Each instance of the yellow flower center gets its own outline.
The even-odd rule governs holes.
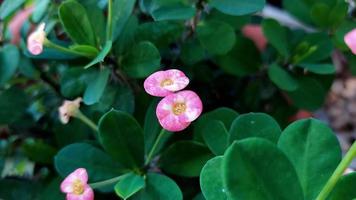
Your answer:
[[[174,114],[177,115],[179,115],[185,112],[186,108],[186,104],[184,103],[176,103],[174,104],[172,109]]]
[[[167,86],[169,86],[173,84],[173,81],[170,79],[166,79],[162,81],[161,84],[162,87]]]
[[[81,181],[77,179],[77,180],[74,181],[72,185],[73,189],[73,193],[77,195],[83,194],[84,190],[84,186]]]

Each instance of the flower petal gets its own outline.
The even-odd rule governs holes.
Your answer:
[[[353,29],[344,36],[344,40],[347,45],[351,50],[353,54],[356,54],[356,29]]]

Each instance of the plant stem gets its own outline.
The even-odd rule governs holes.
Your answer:
[[[65,53],[74,55],[79,56],[87,57],[88,58],[92,59],[93,57],[88,55],[88,54],[83,53],[76,51],[73,50],[56,44],[47,39],[45,39],[44,45],[47,47],[52,48]]]
[[[123,178],[128,174],[123,174],[125,175],[121,175],[113,178],[98,182],[94,183],[91,183],[90,185],[92,189],[93,187],[93,189],[105,186],[110,185],[119,181],[119,180]]]
[[[340,177],[342,176],[344,172],[350,164],[356,155],[356,142],[353,143],[353,144],[342,160],[339,164],[330,178],[324,187],[321,191],[316,199],[317,200],[325,200],[328,196],[329,194],[335,186]]]
[[[91,128],[94,130],[96,135],[94,136],[98,136],[97,135],[98,128],[96,124],[86,116],[79,110],[78,110],[75,115],[75,117],[79,119],[86,124]]]
[[[149,164],[150,163],[155,152],[165,132],[165,131],[166,130],[162,129],[159,134],[155,141],[155,142],[148,155],[146,159],[145,165]]]
[[[108,0],[108,10],[107,25],[107,40],[112,40],[112,31],[113,33],[112,26],[113,28],[112,19],[112,0]]]

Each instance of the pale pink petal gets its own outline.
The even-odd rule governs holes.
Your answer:
[[[65,193],[69,193],[73,192],[73,190],[72,185],[74,181],[79,180],[85,185],[87,184],[88,180],[88,176],[87,171],[83,168],[79,168],[77,169],[66,177],[61,184],[60,189],[61,187],[61,191]]]
[[[25,22],[29,17],[33,11],[34,6],[31,6],[27,8],[18,12],[11,20],[8,26],[12,36],[11,43],[14,44],[18,44],[20,41],[21,37],[20,32],[22,27]]]
[[[84,190],[83,194],[78,195],[76,194],[68,193],[66,197],[67,200],[94,200],[94,193],[92,189],[93,188],[91,188],[87,185]]]
[[[160,71],[156,72],[151,75],[145,80],[144,85],[145,91],[149,94],[153,96],[164,97],[171,94],[174,92],[184,89],[189,83],[189,80],[182,71],[175,69],[170,69],[172,70]],[[164,84],[167,83],[168,81],[168,84]]]
[[[351,50],[353,54],[356,54],[356,28],[354,29],[349,32],[344,36],[344,40],[346,44]]]
[[[30,34],[27,40],[27,48],[30,53],[34,55],[38,55],[38,54],[42,53],[43,49],[43,45],[46,38],[46,34],[44,30],[45,28],[45,24],[43,23],[42,22],[34,32]]]
[[[58,110],[59,112],[59,116],[60,120],[63,124],[67,124],[69,121],[70,117],[72,117],[76,114],[80,107],[80,104],[82,100],[83,99],[79,97],[72,101],[65,100],[61,106],[60,106]]]
[[[173,94],[167,96],[160,101],[157,106],[156,111],[156,115],[162,127],[167,130],[174,132],[183,130],[188,127],[191,122],[198,118],[202,111],[202,103],[199,97],[195,92],[186,90],[188,91],[183,91]],[[183,104],[184,108],[180,113],[173,109],[180,107],[174,107],[179,104]]]
[[[256,46],[260,51],[262,51],[266,48],[267,42],[267,40],[264,35],[262,29],[260,25],[259,25],[247,24],[249,25],[245,25],[242,29],[242,32],[244,36],[252,40]]]

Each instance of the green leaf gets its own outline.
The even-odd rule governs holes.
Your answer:
[[[99,52],[95,47],[88,45],[73,45],[69,47],[70,49],[80,53],[81,55],[85,55],[87,57],[91,57],[95,58]]]
[[[54,159],[56,171],[63,177],[67,177],[66,176],[78,168],[85,168],[87,171],[91,182],[101,181],[120,175],[123,171],[123,167],[118,163],[113,161],[108,154],[97,148],[89,144],[83,143],[76,143],[67,146],[60,150],[57,154]]]
[[[84,67],[86,69],[94,65],[104,61],[105,57],[107,56],[111,49],[112,45],[112,41],[106,41],[106,42],[103,48],[97,56],[88,64]]]
[[[210,0],[209,5],[213,7],[226,14],[233,15],[244,15],[256,12],[260,10],[264,7],[265,3],[265,0],[247,0],[249,1],[243,0]]]
[[[168,177],[160,174],[154,173],[148,173],[147,175],[145,188],[138,193],[133,196],[132,199],[135,200],[183,200],[183,196],[181,191],[177,184],[171,179]]]
[[[234,16],[225,14],[215,9],[212,9],[206,17],[207,22],[208,21],[211,20],[215,20],[222,21],[229,24],[231,26],[236,30],[240,31],[244,25],[248,24],[250,21],[251,16],[247,15],[241,16]]]
[[[236,39],[235,33],[233,27],[226,23],[219,21],[211,20],[213,21],[205,21],[201,22],[198,24],[196,32],[197,32],[197,36],[203,47],[210,53],[214,55],[223,55],[229,52],[233,47],[235,45]]]
[[[223,184],[222,172],[222,168],[223,156],[217,156],[208,161],[203,168],[200,175],[200,186],[206,200],[227,200],[228,198],[226,193],[226,189]]]
[[[6,200],[20,200],[18,199],[25,200],[31,200],[36,199],[36,195],[40,192],[40,185],[36,182],[32,182],[24,180],[5,179],[1,179],[0,182],[0,198]]]
[[[140,7],[143,11],[144,12],[151,14],[155,21],[168,20],[185,20],[189,19],[193,17],[195,13],[195,9],[192,3],[189,2],[185,0],[141,0],[140,3]]]
[[[304,119],[293,123],[286,128],[283,132],[278,143],[278,147],[282,150],[292,163],[295,168],[305,194],[305,199],[315,199],[334,171],[341,160],[341,150],[337,138],[330,128],[326,124],[314,119]]]
[[[238,114],[235,110],[225,107],[221,107],[209,112],[202,115],[197,121],[194,125],[194,136],[196,140],[203,141],[203,138],[202,138],[204,130],[205,125],[210,124],[210,122],[214,120],[221,121],[227,129],[230,129],[231,124],[238,115]]]
[[[213,157],[208,148],[201,144],[193,141],[179,141],[170,146],[162,155],[160,161],[160,165],[164,171],[175,175],[187,177],[195,177],[199,176],[201,170],[205,164],[209,159]]]
[[[22,146],[22,149],[26,156],[32,160],[33,161],[44,164],[52,164],[54,155],[56,154],[57,150],[53,147],[48,144],[45,143],[41,140],[35,140],[31,138],[27,138],[29,139],[26,139]]]
[[[90,76],[90,72],[87,70],[80,68],[67,68],[63,73],[60,81],[61,93],[63,96],[69,99],[72,99],[82,95],[84,92],[86,88],[86,79],[91,78]]]
[[[1,3],[0,12],[0,19],[3,20],[17,10],[26,0],[5,0]]]
[[[297,107],[313,111],[314,110],[318,109],[323,103],[327,92],[324,88],[321,83],[314,79],[309,77],[302,77],[297,79],[298,83],[299,86],[297,90],[290,92],[288,92],[288,96],[290,97],[292,101]]]
[[[106,18],[102,9],[97,5],[98,3],[94,4],[90,4],[86,5],[84,4],[86,10],[89,11],[90,11],[90,15],[88,15],[88,17],[94,31],[96,38],[98,44],[102,46],[105,45],[107,39],[106,36]],[[85,1],[88,2],[87,0]]]
[[[81,44],[85,44],[93,46],[96,46],[96,42],[95,33],[92,27],[86,12],[85,8],[79,3],[74,0],[68,0],[64,2],[59,6],[59,17],[62,24],[66,32],[75,43]]]
[[[229,199],[234,200],[246,199],[261,200],[272,199],[299,200],[304,200],[301,186],[294,168],[286,156],[272,143],[264,139],[256,138],[250,138],[243,140],[234,142],[227,150],[225,154],[222,166],[223,172],[223,180],[226,187]]]
[[[131,172],[127,174],[115,185],[115,191],[117,195],[125,200],[129,198],[140,190],[145,187],[145,182],[144,178]]]
[[[128,20],[126,24],[123,28],[120,35],[119,36],[114,44],[113,48],[115,53],[115,55],[121,55],[123,54],[132,47],[135,43],[135,35],[137,31],[139,24],[138,19],[137,17],[133,15]]]
[[[260,54],[258,50],[252,41],[240,36],[236,36],[236,43],[232,50],[227,53],[226,55],[217,57],[217,62],[220,67],[227,73],[238,77],[247,75],[252,74],[257,72],[261,66],[261,61]]]
[[[323,74],[321,75],[328,74],[333,74],[337,71],[336,70],[333,64],[317,64],[301,63],[302,64],[298,64],[297,66],[302,68],[308,71],[318,74]]]
[[[216,155],[220,155],[224,154],[225,151],[229,144],[228,139],[229,136],[225,126],[221,121],[215,120],[211,120],[204,126],[203,135],[202,135],[205,142],[211,151]]]
[[[129,19],[134,8],[134,7],[136,0],[115,0],[113,4],[112,10],[113,14],[112,18],[113,30],[113,41],[115,41],[119,36],[122,32],[124,27]]]
[[[307,43],[310,47],[316,47],[316,50],[310,55],[301,61],[304,63],[311,63],[323,60],[330,57],[331,54],[333,50],[333,45],[329,37],[326,33],[312,33],[305,36],[302,41]]]
[[[330,195],[328,199],[329,200],[352,200],[356,198],[356,189],[355,191],[356,183],[356,172],[352,172],[354,173],[348,174],[340,178]]]
[[[205,50],[197,40],[188,40],[182,44],[181,54],[181,58],[184,63],[188,65],[192,65],[197,63],[205,58]]]
[[[274,143],[277,143],[281,133],[281,129],[277,122],[270,116],[266,114],[262,113],[249,113],[247,114],[243,114],[237,117],[234,121],[229,132],[230,136],[229,140],[232,144],[235,140],[240,140],[245,138],[254,137],[258,137],[266,139]]]
[[[54,178],[48,182],[47,181],[45,185],[43,188],[38,194],[38,198],[35,199],[38,200],[49,200],[47,199],[56,200],[61,200],[65,199],[65,194],[61,192],[58,188],[60,188],[60,185],[62,181],[62,178],[58,177],[57,177],[55,178]]]
[[[9,124],[15,122],[15,121],[20,119],[26,112],[26,111],[28,104],[28,98],[27,96],[22,89],[18,89],[18,88],[13,87],[4,91],[0,91],[0,124]]]
[[[144,146],[142,129],[136,120],[130,115],[123,112],[119,111],[112,110],[107,113],[100,119],[99,124],[99,135],[100,141],[105,150],[115,159],[127,167],[134,168],[141,167],[143,163],[144,159]]]
[[[294,78],[293,76],[288,73],[288,72],[278,65],[276,64],[272,64],[268,69],[268,75],[271,81],[279,88],[286,91],[295,91],[298,87],[298,83]]]
[[[102,96],[106,87],[107,82],[110,75],[110,70],[107,68],[102,69],[104,70],[100,70],[99,74],[95,73],[92,74],[92,76],[94,76],[92,80],[89,82],[84,94],[83,99],[84,103],[88,105],[91,105],[98,102]]]
[[[6,82],[10,80],[15,73],[17,68],[18,68],[20,57],[19,51],[18,51],[17,47],[11,44],[8,44],[3,46],[0,51],[0,86],[3,86]]]
[[[289,42],[288,37],[288,33],[286,28],[281,26],[277,21],[270,19],[267,19],[263,20],[262,25],[263,32],[269,43],[275,48],[276,48],[279,53],[285,57],[288,57],[290,53],[289,46],[288,47]]]
[[[311,8],[311,13],[310,11],[311,18],[315,24],[316,24],[321,27],[325,27],[324,28],[328,26],[328,22],[329,14],[331,10],[331,9],[327,4],[323,2],[318,2],[320,3],[315,3]]]
[[[158,50],[152,43],[145,41],[146,42],[141,42],[134,46],[123,58],[121,62],[122,66],[122,68],[130,77],[137,78],[144,78],[148,76],[160,68],[160,63],[161,59],[160,54]]]
[[[37,23],[39,23],[43,17],[45,15],[49,5],[50,5],[51,1],[49,0],[36,0],[35,3],[34,10],[32,14],[32,20]]]

